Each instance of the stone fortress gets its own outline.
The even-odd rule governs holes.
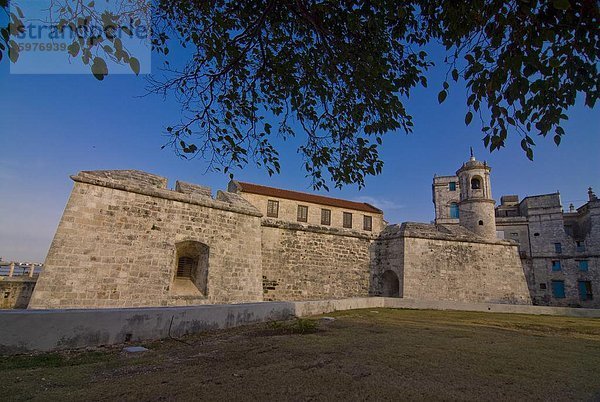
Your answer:
[[[502,197],[502,204],[495,208],[491,192],[490,167],[472,157],[452,176],[434,177],[435,224],[405,222],[400,225],[386,225],[382,211],[368,204],[234,181],[230,182],[227,191],[217,191],[215,198],[207,187],[177,181],[174,190],[168,190],[166,178],[139,171],[84,171],[72,177],[75,183],[28,307],[33,309],[171,306],[287,300],[331,299],[366,296],[386,296],[420,300],[559,305],[600,307],[592,293],[600,284],[598,253],[600,246],[600,203],[590,190],[590,201],[576,211],[562,213],[558,194],[526,198],[519,203],[515,196]]]
[[[494,221],[495,236],[518,244],[519,254],[533,303],[537,305],[600,308],[600,299],[594,297],[594,290],[600,289],[600,201],[589,187],[587,203],[576,209],[571,203],[568,213],[563,211],[559,193],[531,196],[519,201],[518,195],[506,195],[501,197],[501,203],[495,209],[486,211],[488,221]],[[461,180],[460,169],[455,176],[435,176],[433,182],[433,200],[435,207],[435,223],[447,227],[459,227],[472,218],[463,216],[463,189],[470,184]]]

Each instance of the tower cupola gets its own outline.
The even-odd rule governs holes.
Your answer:
[[[495,202],[492,197],[490,179],[491,168],[484,162],[476,160],[471,149],[471,158],[455,173],[458,177],[460,186],[459,217],[459,221],[460,225],[472,231],[483,238],[496,239],[495,209],[494,208]]]

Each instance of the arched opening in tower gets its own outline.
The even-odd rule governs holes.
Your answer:
[[[387,270],[382,274],[383,287],[382,296],[387,297],[400,297],[399,286],[399,280],[397,274],[391,270]]]

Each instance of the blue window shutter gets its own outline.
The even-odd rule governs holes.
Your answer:
[[[580,260],[579,263],[579,267],[580,271],[583,271],[587,272],[588,270],[588,261],[586,260]]]
[[[561,262],[559,261],[552,261],[552,271],[560,271],[561,269]]]
[[[449,182],[449,191],[456,191],[456,182]]]
[[[452,203],[450,206],[450,217],[453,218],[459,218],[459,208],[457,204],[456,203]]]
[[[565,298],[565,292],[564,281],[552,281],[551,286],[552,284],[552,292],[554,297],[557,298]]]
[[[587,294],[586,283],[583,281],[579,281],[578,283],[580,298],[582,300],[586,300],[587,298]]]

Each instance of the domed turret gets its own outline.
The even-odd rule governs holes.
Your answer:
[[[485,162],[477,161],[471,152],[471,156],[469,161],[465,163],[456,173],[459,179],[460,187],[459,218],[460,225],[472,231],[483,238],[496,239],[495,209],[494,208],[495,202],[492,198],[490,179],[490,173],[491,169]]]

